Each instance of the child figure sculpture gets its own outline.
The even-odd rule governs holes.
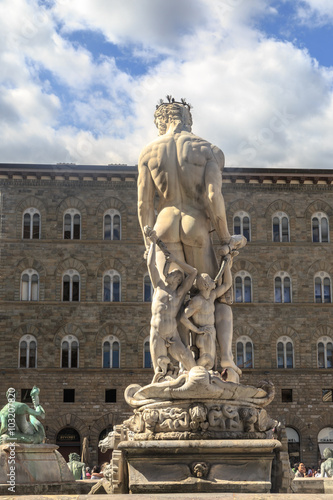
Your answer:
[[[212,369],[215,363],[216,349],[215,311],[215,300],[225,294],[230,288],[232,284],[231,268],[232,258],[231,254],[227,254],[224,258],[225,263],[224,278],[223,284],[221,284],[222,278],[222,272],[217,283],[206,273],[199,274],[196,281],[199,293],[192,298],[187,305],[181,317],[180,321],[192,334],[192,344],[196,346],[199,350],[199,357],[197,361],[197,365],[203,366],[208,370]]]

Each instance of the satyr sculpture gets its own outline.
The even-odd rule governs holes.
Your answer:
[[[167,374],[168,368],[172,370],[169,354],[183,365],[185,369],[189,370],[196,365],[191,352],[188,347],[184,345],[178,332],[177,321],[177,316],[182,305],[186,294],[192,286],[195,278],[197,274],[196,270],[170,253],[167,255],[168,263],[176,263],[187,275],[184,280],[181,270],[174,270],[164,276],[161,276],[156,264],[156,232],[147,226],[144,233],[152,242],[149,250],[147,263],[150,277],[154,290],[154,294],[152,304],[152,315],[151,320],[150,343],[151,353],[155,375],[154,381],[160,380],[160,375],[164,376]]]
[[[333,449],[329,448],[325,448],[323,453],[323,457],[327,460],[321,464],[321,477],[325,477],[326,474],[327,476],[328,477],[333,478]]]
[[[72,453],[70,454],[69,455],[69,461],[67,464],[74,477],[75,480],[85,479],[86,477],[86,467],[85,463],[81,462],[80,457],[77,453]]]
[[[215,363],[216,349],[215,350],[216,342],[215,319],[215,301],[229,290],[232,284],[232,278],[230,269],[231,265],[231,253],[225,257],[225,279],[223,284],[221,284],[222,278],[222,274],[217,283],[207,274],[204,273],[197,276],[196,283],[199,293],[190,299],[180,319],[181,323],[191,332],[192,338],[191,343],[197,347],[199,351],[197,365],[203,366],[209,370],[213,368]]]
[[[15,393],[8,390],[6,394],[8,402],[0,412],[0,419],[1,423],[0,432],[0,444],[13,442],[17,443],[34,444],[45,443],[45,431],[43,426],[36,417],[45,418],[45,411],[39,403],[39,390],[35,385],[30,393],[31,398],[35,409],[30,408],[27,404],[20,402],[16,402]]]
[[[224,201],[221,190],[222,186],[222,172],[224,165],[224,156],[221,150],[191,132],[192,118],[189,105],[184,102],[175,102],[170,98],[170,102],[160,104],[155,113],[155,122],[159,131],[159,137],[145,147],[140,156],[138,168],[139,172],[138,183],[138,215],[147,251],[151,243],[144,232],[145,225],[154,228],[158,237],[166,244],[169,251],[181,261],[185,262],[197,270],[200,274],[205,273],[214,278],[217,274],[219,268],[215,254],[210,233],[214,229],[222,246],[222,253],[229,249],[235,250],[245,245],[246,239],[240,235],[231,237],[227,225]],[[228,368],[231,379],[238,382],[240,370],[234,363],[232,353],[232,314],[230,306],[225,302],[215,303],[215,328],[221,352],[221,360],[222,368]],[[159,249],[156,253],[156,264],[162,277],[165,263],[165,254]],[[158,213],[155,217],[155,191],[159,196]]]

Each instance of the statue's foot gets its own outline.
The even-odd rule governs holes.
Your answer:
[[[224,361],[222,358],[221,363],[222,370],[226,369],[230,369],[234,370],[240,377],[242,374],[242,373],[241,369],[237,366],[233,360],[230,360],[228,359]]]
[[[153,378],[152,381],[153,385],[155,383],[157,383],[161,382],[165,380],[165,374],[160,371],[159,371],[155,373]]]
[[[236,371],[229,367],[228,368],[224,368],[221,374],[222,379],[227,382],[233,382],[239,384],[239,375]]]

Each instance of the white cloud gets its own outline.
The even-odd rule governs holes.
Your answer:
[[[301,20],[306,24],[318,26],[319,25],[331,24],[333,20],[333,4],[331,0],[298,0],[299,4],[298,9],[298,15]]]
[[[73,31],[81,29],[88,29],[99,30],[111,42],[117,44],[141,44],[145,46],[149,46],[151,50],[168,52],[178,45],[179,34],[187,30],[194,30],[207,18],[207,10],[203,1],[199,0],[167,0],[153,0],[125,0],[93,0],[70,0],[66,1],[55,2],[54,14],[64,22],[63,31]]]
[[[331,167],[333,122],[332,72],[319,66],[305,50],[300,50],[291,44],[268,38],[255,27],[258,18],[277,15],[269,0],[185,0],[179,1],[149,0],[56,0],[51,10],[41,7],[33,0],[3,0],[0,6],[0,29],[3,39],[0,50],[0,111],[2,118],[2,134],[0,138],[0,161],[103,163],[136,163],[141,148],[158,134],[153,123],[154,103],[171,92],[176,98],[185,97],[193,104],[194,132],[217,144],[225,151],[228,165],[307,167]],[[77,42],[70,42],[67,35],[79,29],[90,29],[116,44],[123,44],[126,50],[147,66],[146,72],[138,76],[128,74],[120,70],[114,57],[96,55]]]

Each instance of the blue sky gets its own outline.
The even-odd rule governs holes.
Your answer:
[[[333,148],[333,4],[330,0],[29,0],[0,0],[0,118],[2,132],[0,136],[0,162],[18,162],[39,163],[73,162],[78,164],[135,163],[143,146],[158,135],[152,119],[156,102],[168,93],[179,99],[185,96],[193,106],[193,132],[216,144],[225,152],[227,165],[257,167],[332,168]]]

